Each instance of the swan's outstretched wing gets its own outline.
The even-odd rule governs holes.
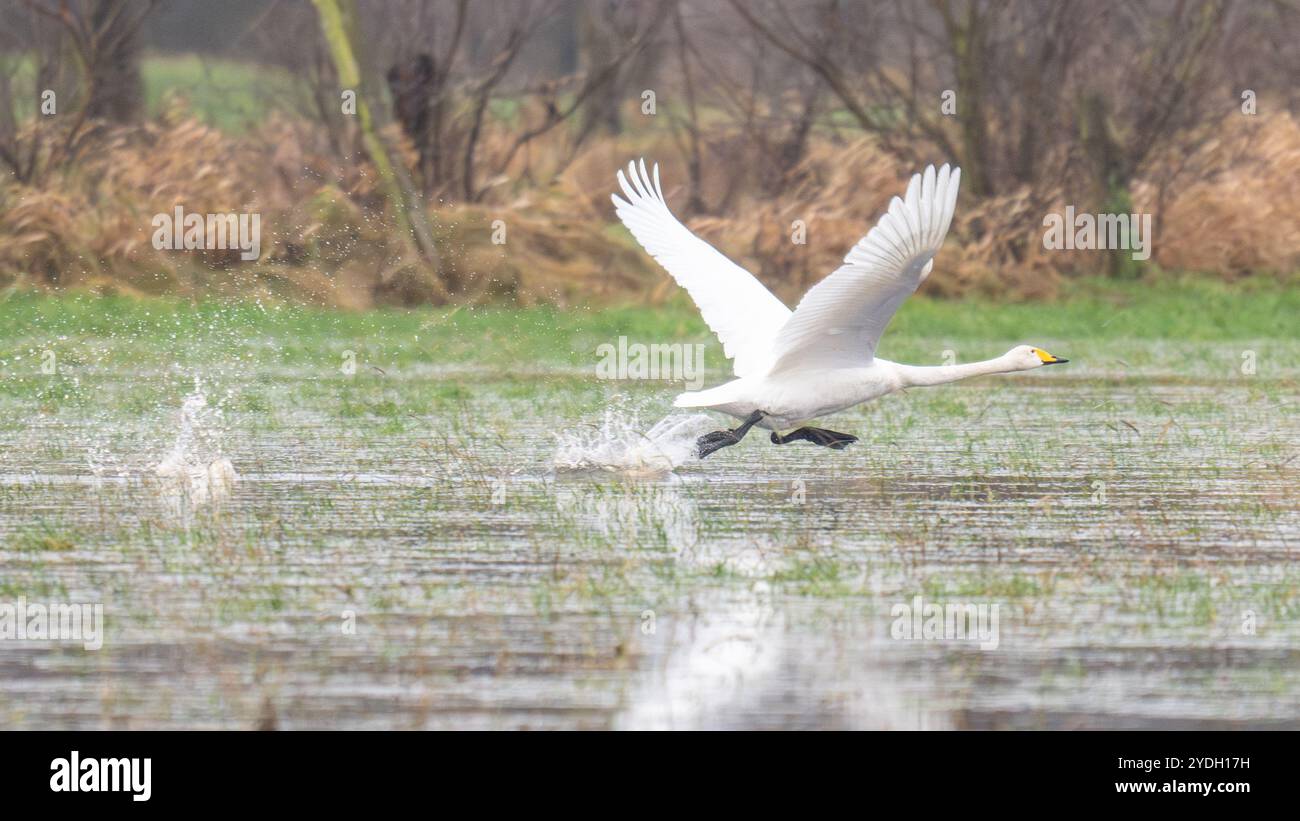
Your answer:
[[[904,199],[894,198],[874,228],[848,252],[843,265],[807,292],[773,344],[772,373],[813,368],[855,367],[870,364],[883,331],[903,301],[914,292],[929,273],[952,219],[959,186],[960,170],[944,165],[937,173],[932,165],[912,177]]]
[[[739,377],[761,371],[769,361],[773,341],[791,315],[791,311],[751,274],[734,263],[683,225],[668,209],[659,182],[658,164],[654,165],[652,181],[642,160],[640,165],[629,163],[627,176],[619,170],[618,180],[627,200],[612,194],[618,216],[637,240],[693,298],[703,318],[722,343],[725,355],[733,360],[734,373]]]

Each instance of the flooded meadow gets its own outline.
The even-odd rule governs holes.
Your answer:
[[[611,337],[600,319],[561,346],[566,356],[525,358],[534,329],[438,330],[439,317],[312,330],[301,317],[247,321],[213,312],[170,331],[167,318],[56,319],[43,308],[6,326],[0,364],[0,603],[94,602],[103,606],[102,646],[35,637],[0,639],[0,728],[931,728],[1300,727],[1300,512],[1295,339],[1161,341],[1050,335],[1032,340],[1072,359],[1067,367],[903,393],[825,420],[862,440],[841,453],[805,444],[775,447],[759,434],[701,461],[688,454],[692,438],[732,420],[669,412],[677,384],[595,378],[591,346]],[[1024,338],[953,339],[910,331],[881,354],[916,363],[994,355]],[[953,635],[929,620],[932,608],[979,614],[980,635]],[[726,378],[715,345],[708,384]]]

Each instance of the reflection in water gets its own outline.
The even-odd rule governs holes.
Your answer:
[[[616,726],[637,729],[833,728],[848,729],[941,729],[953,726],[945,713],[934,707],[921,708],[921,699],[894,666],[887,665],[874,622],[830,630],[810,624],[791,624],[786,610],[774,607],[766,585],[758,581],[749,595],[726,598],[705,595],[708,605],[693,599],[690,609],[658,619],[658,631],[645,642],[649,650],[648,666],[627,709],[617,718]],[[836,636],[833,652],[827,652],[828,634]]]
[[[706,729],[763,725],[862,728],[937,728],[949,725],[941,714],[906,705],[905,686],[880,668],[873,622],[856,626],[851,651],[826,658],[818,635],[803,635],[817,626],[788,624],[784,608],[775,607],[769,578],[780,568],[782,552],[776,544],[759,545],[740,534],[719,539],[701,540],[698,508],[676,476],[655,484],[626,483],[614,486],[576,482],[560,483],[555,490],[556,507],[613,545],[646,544],[661,535],[675,560],[700,572],[722,570],[743,583],[742,589],[722,590],[709,585],[674,597],[644,613],[637,645],[643,661],[615,725],[631,729]]]
[[[1289,388],[1268,382],[1062,383],[1008,380],[903,396],[847,415],[837,427],[863,436],[864,447],[835,453],[750,439],[703,462],[683,457],[695,435],[723,420],[678,418],[647,438],[610,416],[564,470],[552,430],[577,428],[600,411],[581,387],[489,379],[452,392],[443,374],[330,384],[313,373],[278,374],[221,416],[194,400],[178,426],[173,408],[137,411],[130,377],[85,377],[86,399],[45,411],[23,396],[0,392],[0,564],[6,596],[104,601],[106,638],[98,654],[54,645],[0,643],[0,727],[253,727],[273,716],[277,727],[784,727],[1295,726],[1299,712],[1300,500],[1295,496],[1297,417],[1278,410]],[[920,593],[930,602],[1001,604],[999,649],[889,638],[890,606]],[[681,442],[668,473],[629,442]],[[217,504],[194,485],[225,486],[217,459],[238,467],[239,480]],[[170,478],[155,475],[159,460],[177,466]]]

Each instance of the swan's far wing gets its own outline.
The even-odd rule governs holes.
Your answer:
[[[643,162],[629,164],[627,176],[619,170],[618,181],[627,199],[612,195],[618,216],[637,240],[692,297],[705,321],[722,343],[725,355],[732,359],[735,375],[741,377],[761,370],[769,360],[773,340],[791,315],[791,311],[751,274],[733,262],[687,228],[668,209],[659,182],[658,165],[654,165],[653,182]]]
[[[932,165],[912,177],[904,199],[894,198],[873,229],[850,250],[843,265],[807,292],[773,344],[773,373],[810,368],[857,367],[872,362],[879,339],[902,302],[913,293],[929,273],[951,222],[959,187],[960,171],[944,165],[937,173]]]

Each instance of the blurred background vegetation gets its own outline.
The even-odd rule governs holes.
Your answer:
[[[3,0],[0,4],[0,289],[78,289],[102,293],[267,296],[331,306],[503,303],[568,305],[665,299],[674,287],[615,221],[609,200],[616,170],[635,157],[659,162],[668,199],[679,217],[790,300],[830,271],[920,165],[952,161],[963,166],[963,191],[952,233],[925,288],[931,294],[1048,300],[1075,277],[1156,278],[1170,270],[1236,283],[1248,278],[1293,282],[1300,260],[1299,6],[1292,0],[1057,0],[752,0],[225,0]],[[1139,264],[1126,253],[1044,251],[1042,218],[1071,204],[1080,212],[1152,212],[1153,257]],[[196,213],[260,212],[263,256],[246,263],[235,250],[165,251],[153,249],[151,217],[179,206]],[[341,94],[354,85],[360,112],[345,112]],[[791,241],[796,220],[807,226],[806,243]]]

